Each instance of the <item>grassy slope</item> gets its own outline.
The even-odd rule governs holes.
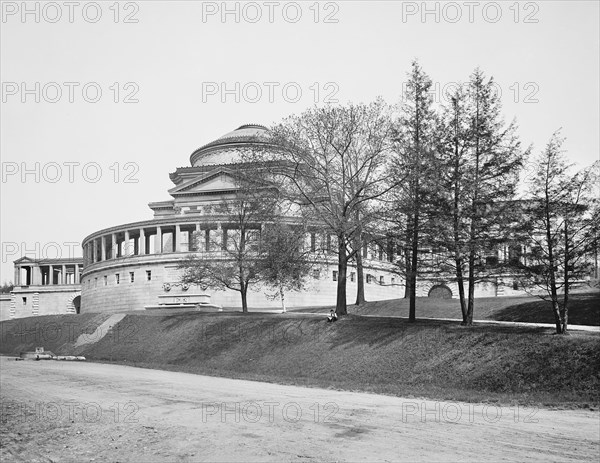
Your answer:
[[[533,297],[492,297],[490,298],[479,298],[475,300],[474,319],[546,323],[555,323],[549,302]],[[569,323],[587,325],[600,326],[600,291],[572,294],[569,305]],[[434,318],[448,318],[461,319],[461,313],[459,301],[455,299],[446,300],[426,298],[417,298],[417,317]],[[406,298],[388,301],[370,302],[361,307],[349,306],[349,313],[361,315],[372,315],[404,317],[408,317],[409,302]],[[303,312],[326,312],[326,309],[297,309]]]
[[[413,325],[399,318],[350,316],[333,324],[326,323],[323,318],[306,315],[251,315],[186,313],[172,316],[129,315],[118,324],[115,333],[73,352],[72,343],[51,346],[56,353],[78,353],[95,360],[124,362],[142,366],[221,376],[366,391],[404,396],[420,396],[449,400],[517,402],[525,403],[597,405],[600,382],[600,337],[593,333],[575,333],[567,337],[552,335],[550,329],[483,326],[464,328],[453,322],[421,321]],[[22,336],[13,335],[14,327],[2,322],[1,353],[14,353],[24,347]],[[21,319],[21,325],[40,323],[40,318]]]

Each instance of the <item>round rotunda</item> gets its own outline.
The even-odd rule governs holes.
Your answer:
[[[120,312],[207,302],[227,308],[240,308],[241,303],[238,291],[205,289],[180,283],[181,271],[178,267],[182,260],[194,253],[207,253],[207,257],[218,256],[220,250],[211,248],[211,243],[222,242],[234,225],[227,216],[216,214],[213,206],[240,193],[233,173],[239,169],[252,169],[245,161],[245,154],[254,149],[276,149],[269,144],[267,129],[259,124],[244,125],[197,149],[190,156],[190,167],[179,167],[169,176],[174,185],[168,192],[173,199],[148,204],[155,216],[150,220],[109,227],[90,234],[82,241],[83,257],[81,312]],[[374,243],[363,249],[366,298],[370,300],[384,300],[402,297],[403,287],[392,272],[391,257],[385,247]],[[287,301],[290,307],[335,305],[336,296],[337,258],[333,256],[314,270],[306,291],[288,294]],[[250,308],[279,307],[279,301],[267,298],[261,289],[248,291],[248,304]],[[356,295],[356,269],[349,264],[347,293],[349,303],[353,303]],[[327,240],[327,237],[308,236],[307,241],[318,239]]]

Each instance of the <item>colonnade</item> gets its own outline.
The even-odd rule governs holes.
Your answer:
[[[54,263],[37,262],[31,263],[15,264],[14,271],[14,282],[15,286],[43,285],[76,285],[80,283],[80,276],[82,271],[81,264],[77,262],[73,263]]]
[[[91,239],[83,244],[84,265],[89,265],[93,263],[119,258],[176,252],[207,251],[219,249],[214,244],[222,242],[222,228],[221,223],[213,224],[188,223],[184,224],[164,224],[153,226],[146,226],[126,229],[105,234]],[[196,243],[200,243],[204,249],[197,249]]]
[[[236,229],[235,224],[217,222],[215,223],[195,223],[165,224],[149,226],[130,227],[97,236],[83,243],[84,265],[120,258],[168,253],[191,252],[213,252],[228,248],[228,231]],[[323,235],[316,232],[307,232],[305,242],[305,246],[313,251],[337,252],[337,241],[335,235]],[[363,250],[363,257],[369,259],[390,262],[394,253],[389,239],[385,245],[373,243],[365,244]],[[260,230],[262,225],[257,224],[255,229]]]

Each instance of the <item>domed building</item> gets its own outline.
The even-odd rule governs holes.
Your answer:
[[[244,125],[197,149],[190,156],[190,166],[177,168],[170,176],[174,186],[168,192],[173,199],[148,204],[155,216],[150,220],[114,226],[92,233],[83,240],[83,258],[81,312],[116,312],[164,307],[192,307],[197,304],[210,304],[230,308],[242,307],[238,291],[202,289],[198,286],[181,284],[181,271],[178,267],[182,260],[195,253],[218,253],[210,243],[223,242],[235,226],[227,216],[216,214],[213,206],[240,193],[234,174],[240,169],[253,169],[252,163],[244,162],[245,156],[253,149],[276,149],[269,145],[266,128],[260,125]],[[404,286],[392,272],[391,260],[383,246],[373,245],[364,249],[365,294],[368,300],[382,300],[402,297]],[[333,255],[314,269],[306,291],[287,294],[287,304],[292,307],[335,305],[337,278],[337,257]],[[249,308],[279,307],[280,302],[266,298],[263,290],[250,288],[248,294]],[[356,269],[349,265],[347,291],[349,303],[353,303],[356,295]],[[316,239],[327,241],[328,237],[307,236],[307,243]]]

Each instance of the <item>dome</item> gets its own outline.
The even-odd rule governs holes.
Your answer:
[[[261,144],[266,142],[268,129],[262,125],[256,124],[245,124],[209,143],[202,146],[192,153],[190,160],[192,166],[196,166],[216,164],[228,164],[241,162],[241,155],[244,149],[244,145]]]

